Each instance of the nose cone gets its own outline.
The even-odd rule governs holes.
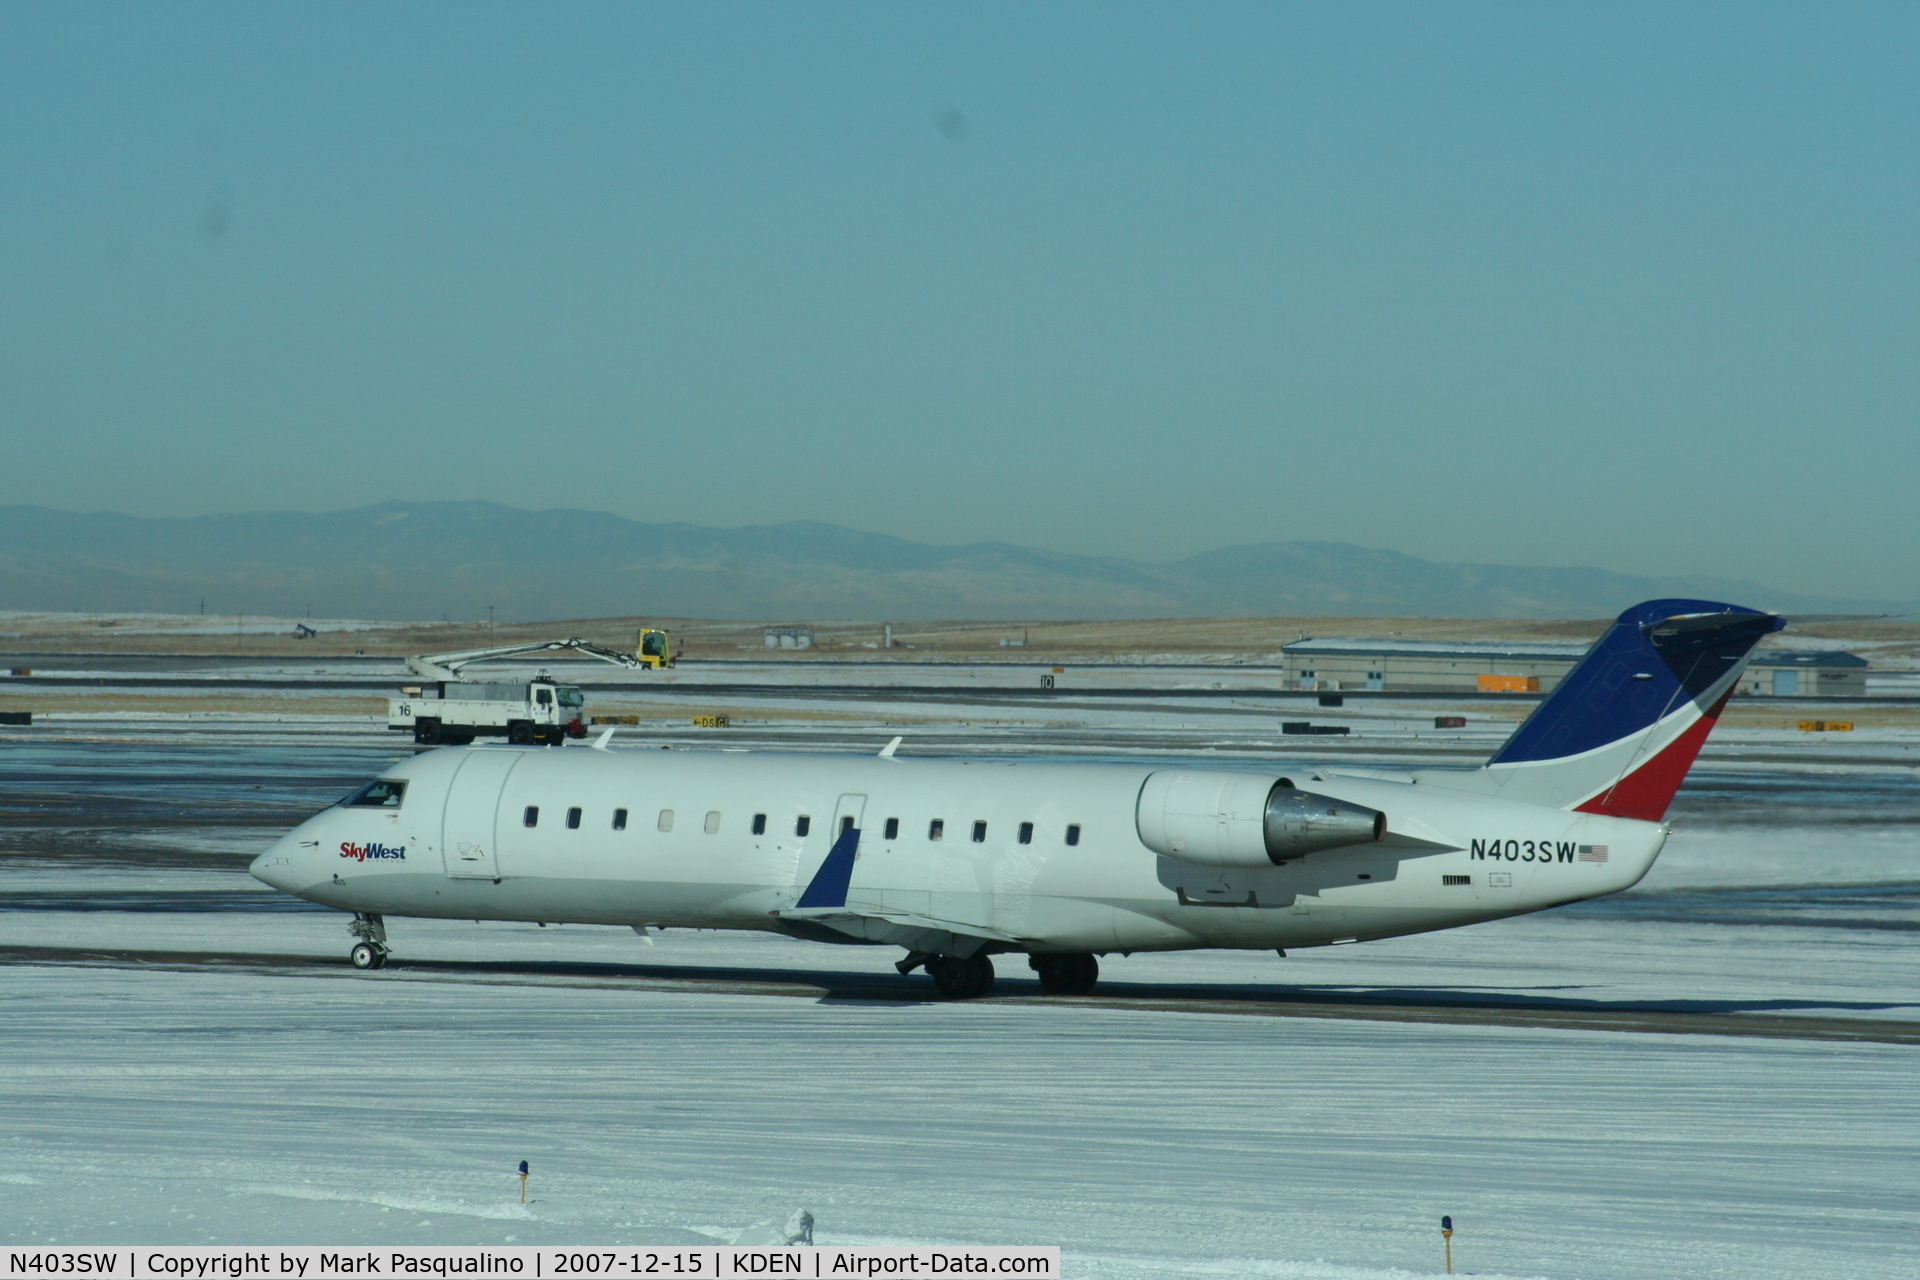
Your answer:
[[[296,891],[297,879],[295,872],[295,846],[293,833],[289,833],[256,858],[250,865],[249,871],[257,879],[276,889],[291,893]]]

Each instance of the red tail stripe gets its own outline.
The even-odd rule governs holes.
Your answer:
[[[1705,741],[1721,714],[1732,691],[1731,687],[1712,708],[1665,748],[1605,791],[1577,807],[1575,811],[1654,821],[1661,820]]]

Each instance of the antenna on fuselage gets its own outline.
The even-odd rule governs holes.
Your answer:
[[[878,754],[879,759],[895,760],[895,753],[903,740],[903,736],[895,736]]]

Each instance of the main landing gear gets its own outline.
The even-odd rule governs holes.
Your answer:
[[[1092,991],[1098,981],[1099,971],[1097,958],[1090,954],[1031,954],[1028,965],[1035,971],[1044,990],[1051,995],[1086,995]]]
[[[349,930],[362,940],[350,948],[349,959],[356,968],[364,970],[381,969],[385,964],[389,954],[383,917],[379,914],[357,913]]]
[[[995,976],[991,958],[982,952],[966,958],[944,956],[923,952],[912,952],[895,966],[903,975],[923,966],[943,997],[950,999],[971,999],[986,995],[993,987]],[[1027,960],[1049,995],[1086,995],[1094,989],[1099,977],[1098,961],[1092,954],[1030,954]]]
[[[894,966],[903,976],[923,966],[941,994],[948,999],[970,999],[985,995],[992,989],[995,976],[991,958],[983,952],[964,958],[914,951]]]
[[[936,957],[927,961],[925,966],[941,994],[949,999],[970,999],[986,995],[992,988],[995,978],[994,968],[990,957],[984,954],[976,954],[968,958]]]

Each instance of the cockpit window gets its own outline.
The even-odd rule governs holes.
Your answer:
[[[375,779],[340,802],[346,807],[367,807],[396,808],[401,807],[407,783],[403,780],[391,779]]]
[[[564,707],[578,708],[583,706],[584,699],[581,691],[578,687],[561,686],[556,689],[556,694],[560,705]]]

